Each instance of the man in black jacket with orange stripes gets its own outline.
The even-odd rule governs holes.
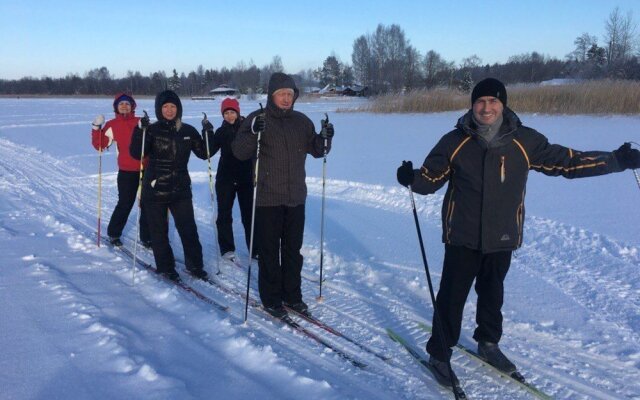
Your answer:
[[[509,374],[516,371],[515,365],[499,350],[498,343],[502,334],[503,283],[510,265],[512,251],[521,246],[525,213],[524,202],[527,177],[530,169],[552,176],[563,176],[569,179],[594,176],[640,167],[640,152],[626,143],[614,152],[591,151],[582,152],[548,142],[546,137],[533,129],[523,126],[516,114],[507,107],[507,91],[498,79],[489,78],[479,82],[474,88],[471,97],[472,109],[459,119],[455,129],[443,136],[426,158],[421,168],[414,170],[411,162],[404,162],[397,172],[398,182],[405,186],[411,185],[412,191],[424,195],[434,193],[449,181],[442,208],[443,241],[445,245],[443,270],[436,305],[442,323],[441,328],[434,317],[433,337],[426,343],[432,369],[439,382],[450,385],[451,379],[447,365],[451,354],[451,349],[459,340],[464,305],[474,279],[477,299],[476,329],[473,337],[478,343],[478,353],[492,364]],[[439,337],[439,332],[443,332],[444,338]],[[442,346],[442,338],[447,347]]]

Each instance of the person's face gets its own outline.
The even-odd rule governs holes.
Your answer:
[[[490,125],[496,122],[496,121],[502,113],[504,109],[502,102],[498,98],[491,96],[484,96],[477,99],[472,106],[474,118],[480,123],[484,125]]]
[[[279,89],[273,93],[272,97],[274,102],[277,107],[283,110],[287,110],[291,108],[293,104],[294,93],[293,89]]]
[[[230,110],[226,110],[223,115],[224,120],[230,124],[234,124],[237,119],[238,115],[237,114],[234,110],[228,109]]]
[[[162,115],[166,120],[171,121],[176,118],[177,112],[177,107],[175,104],[171,103],[165,103],[162,107]]]
[[[119,102],[117,107],[118,111],[119,114],[123,114],[125,115],[130,113],[132,108],[130,103],[127,101],[122,101],[120,102]]]

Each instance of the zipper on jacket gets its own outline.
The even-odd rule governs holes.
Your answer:
[[[500,161],[500,177],[501,183],[504,183],[506,175],[505,164],[505,156],[501,156]]]
[[[446,230],[447,242],[449,242],[449,238],[451,231],[451,224],[454,210],[455,206],[455,201],[453,201],[453,192],[452,192],[447,215],[446,220]]]
[[[520,204],[517,210],[516,220],[518,232],[518,240],[517,245],[518,249],[521,246],[523,238],[523,215],[524,201],[524,197],[523,200]]]

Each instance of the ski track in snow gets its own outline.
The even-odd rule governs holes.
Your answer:
[[[370,347],[395,357],[387,364],[341,341],[340,346],[356,354],[371,366],[370,371],[358,371],[305,338],[301,338],[252,312],[250,328],[237,326],[243,301],[224,295],[202,283],[195,283],[198,289],[232,306],[231,316],[213,314],[206,306],[138,270],[133,288],[130,262],[107,248],[97,249],[91,238],[95,223],[95,176],[87,176],[47,154],[0,138],[0,188],[21,212],[5,213],[0,228],[2,238],[14,238],[23,235],[7,217],[39,220],[47,234],[65,239],[67,247],[79,255],[68,262],[46,260],[37,254],[23,256],[30,279],[51,297],[51,303],[62,309],[83,342],[61,350],[72,355],[78,368],[89,367],[89,361],[99,366],[97,372],[124,376],[122,386],[144,383],[153,394],[168,390],[177,395],[190,393],[184,386],[188,378],[172,375],[167,366],[169,354],[143,345],[146,328],[118,317],[117,306],[126,307],[114,296],[109,308],[90,282],[98,277],[108,282],[105,287],[119,291],[134,291],[142,313],[156,310],[143,321],[160,330],[155,344],[161,347],[163,324],[187,333],[180,339],[185,349],[224,354],[240,371],[259,380],[260,372],[281,373],[281,383],[298,383],[288,395],[305,394],[305,398],[408,398],[449,396],[384,334],[384,327],[391,326],[423,347],[428,335],[417,327],[416,321],[429,321],[431,310],[424,276],[415,277],[422,267],[415,255],[405,264],[383,260],[360,259],[332,252],[331,246],[325,246],[325,302],[311,307],[315,315]],[[519,298],[530,296],[532,303],[546,308],[546,319],[536,321],[520,318],[520,313],[505,302],[505,335],[502,346],[534,384],[557,398],[586,399],[634,398],[640,391],[636,376],[640,367],[640,302],[639,253],[636,247],[613,241],[604,236],[545,219],[528,215],[523,248],[518,251],[510,273]],[[414,230],[407,189],[328,179],[326,187],[327,199],[395,214],[411,223],[406,228]],[[483,367],[457,352],[452,359],[468,395],[473,398],[530,398],[521,390],[484,371]],[[303,251],[305,261],[303,289],[306,300],[317,296],[317,282],[319,258],[319,239],[308,232]],[[209,271],[215,262],[210,204],[194,204]],[[416,196],[421,225],[440,226],[441,195]],[[562,307],[574,307],[581,311],[574,318],[583,318],[584,330],[576,331],[553,319],[554,300]],[[103,179],[103,230],[107,223],[104,210],[111,209],[116,200],[115,174],[104,174]],[[466,305],[463,332],[463,344],[471,346],[470,333],[473,329],[474,297]],[[245,272],[223,265],[225,283],[242,288]],[[316,197],[322,194],[321,178],[308,178],[309,196]],[[544,283],[545,293],[526,293],[526,279]],[[340,372],[348,375],[349,388],[331,384],[331,375]],[[193,185],[207,185],[207,173],[192,173]],[[439,279],[439,260],[431,260],[433,279]],[[254,385],[277,390],[272,382],[259,382]],[[214,320],[215,330],[209,324],[195,322],[204,319]],[[180,245],[173,240],[175,253],[180,254]],[[83,359],[81,352],[91,353],[91,360]]]

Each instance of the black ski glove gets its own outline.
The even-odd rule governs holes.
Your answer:
[[[259,132],[263,132],[265,128],[266,124],[265,115],[264,113],[259,113],[261,114],[256,115],[253,119],[251,126],[252,133],[256,134]]]
[[[413,183],[414,177],[414,172],[413,168],[412,161],[403,161],[401,166],[397,170],[397,179],[400,184],[407,187]]]
[[[636,149],[631,148],[631,143],[627,142],[613,152],[619,165],[623,169],[636,169],[640,168],[640,151]]]
[[[207,134],[209,137],[209,139],[211,139],[213,134],[214,128],[210,121],[205,119],[202,122],[202,137],[205,142],[207,142]]]
[[[150,124],[150,120],[147,114],[145,113],[146,114],[142,117],[140,119],[138,123],[138,127],[142,129],[146,129],[148,128]]]
[[[204,119],[202,122],[202,130],[205,131],[213,131],[214,129],[213,125],[212,124],[209,120]]]
[[[327,139],[331,139],[334,135],[334,128],[332,123],[323,123],[323,126],[321,131],[320,134],[323,138]]]

